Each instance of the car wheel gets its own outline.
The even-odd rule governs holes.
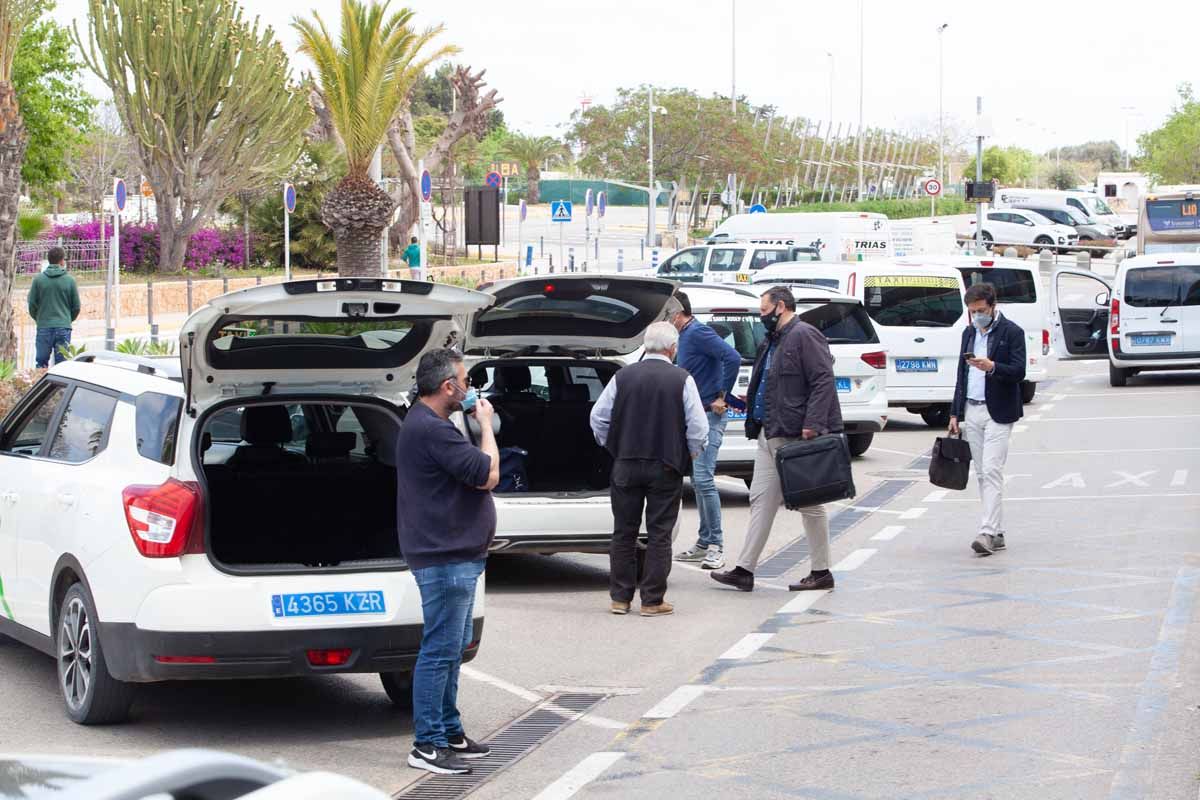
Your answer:
[[[983,231],[981,237],[983,243],[984,249],[991,249],[994,240],[992,235],[987,231]]]
[[[1032,402],[1035,396],[1037,383],[1026,381],[1021,383],[1022,403],[1027,404]]]
[[[1052,238],[1048,236],[1043,235],[1035,238],[1034,243],[1035,246],[1053,246],[1054,242]]]
[[[1109,367],[1109,376],[1110,386],[1115,387],[1125,387],[1131,370],[1117,367],[1110,362]]]
[[[85,587],[79,582],[69,588],[62,602],[57,620],[56,645],[59,685],[69,718],[77,723],[86,725],[116,723],[126,719],[134,696],[134,686],[117,680],[110,675],[104,657],[94,605]]]
[[[399,671],[395,672],[379,672],[383,687],[387,695],[394,705],[403,710],[411,710],[413,706],[413,697],[412,693],[413,683],[413,673],[408,671]]]
[[[865,433],[847,434],[849,448],[851,455],[857,457],[862,456],[869,448],[873,440],[874,435],[872,431]]]
[[[920,412],[922,418],[928,426],[936,428],[944,428],[948,426],[950,418],[950,410],[949,405],[938,405],[925,408]]]

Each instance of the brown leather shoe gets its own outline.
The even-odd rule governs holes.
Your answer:
[[[674,609],[673,605],[664,601],[660,604],[651,606],[641,605],[640,615],[644,617],[654,617],[670,615],[674,613]]]
[[[798,582],[789,585],[789,591],[830,590],[835,588],[835,582],[831,572],[828,572],[824,575],[818,576],[810,574]]]
[[[630,602],[612,601],[610,608],[612,614],[619,615],[625,615],[629,613],[631,606]]]

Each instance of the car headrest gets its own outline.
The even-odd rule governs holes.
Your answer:
[[[530,368],[522,366],[505,366],[496,368],[495,381],[495,388],[501,393],[515,393],[527,391],[532,387],[532,380]]]
[[[555,387],[551,397],[552,401],[561,402],[588,402],[590,399],[590,392],[588,386],[580,384],[563,384]]]
[[[352,432],[315,432],[309,434],[306,444],[306,455],[311,458],[346,458],[357,444],[357,435]]]
[[[242,440],[254,445],[277,445],[292,441],[293,434],[290,417],[286,407],[282,405],[256,405],[246,407],[243,411],[240,423]]]

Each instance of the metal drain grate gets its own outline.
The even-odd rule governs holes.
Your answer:
[[[491,752],[488,757],[469,761],[473,773],[468,775],[452,776],[431,775],[421,779],[394,796],[411,800],[454,800],[466,796],[496,775],[519,761],[534,749],[608,697],[600,693],[559,693],[552,696],[487,739]]]
[[[871,513],[868,509],[882,507],[916,482],[912,480],[884,480],[864,495],[856,499],[854,507],[844,509],[833,515],[830,520],[830,537],[831,543]],[[759,565],[754,575],[764,578],[779,578],[808,558],[809,554],[807,538],[803,535],[791,542]]]

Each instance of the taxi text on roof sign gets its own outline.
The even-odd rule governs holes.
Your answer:
[[[864,281],[864,287],[870,288],[875,287],[918,287],[941,288],[958,288],[957,279],[950,277],[910,275],[875,275],[866,277]]]

